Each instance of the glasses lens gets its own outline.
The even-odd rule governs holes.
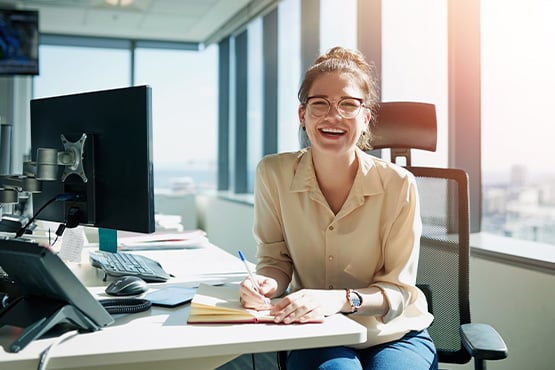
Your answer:
[[[342,100],[341,100],[338,105],[338,109],[340,114],[345,118],[351,118],[355,117],[358,113],[361,107],[361,105],[360,101],[356,99],[347,98]]]
[[[315,117],[320,117],[325,116],[329,112],[330,106],[328,101],[322,98],[313,98],[309,100],[308,105],[311,114]]]

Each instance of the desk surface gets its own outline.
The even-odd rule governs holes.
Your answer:
[[[268,352],[289,349],[360,343],[366,341],[366,328],[342,315],[330,316],[321,324],[284,325],[264,324],[234,324],[186,325],[190,305],[184,305],[176,308],[153,307],[144,313],[115,316],[115,323],[96,332],[77,335],[54,349],[47,369],[99,369],[103,368],[116,369],[212,369],[244,353]],[[201,248],[191,249],[136,252],[158,260],[167,271],[176,277],[164,284],[149,284],[151,290],[170,285],[195,286],[201,282],[219,284],[236,284],[245,277],[244,266],[239,259],[212,245],[208,244]],[[14,328],[5,327],[0,329],[0,368],[13,370],[26,369],[36,369],[40,353],[57,338],[35,340],[19,353],[6,353],[6,348],[13,340],[9,332]],[[87,260],[80,264],[73,264],[69,266],[97,298],[106,298],[104,291],[107,282],[102,281],[103,274],[90,266]]]

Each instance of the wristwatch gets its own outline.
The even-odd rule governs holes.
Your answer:
[[[347,300],[351,307],[351,312],[349,313],[354,313],[358,311],[358,310],[361,306],[363,302],[363,299],[359,292],[355,290],[351,289],[346,289],[346,296]]]

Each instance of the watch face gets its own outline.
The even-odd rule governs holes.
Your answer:
[[[360,307],[361,303],[361,299],[360,299],[359,295],[353,292],[351,292],[350,297],[351,302],[353,306],[357,308]]]

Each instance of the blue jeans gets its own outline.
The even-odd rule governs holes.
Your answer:
[[[409,370],[436,370],[438,366],[437,354],[433,341],[426,330],[418,332],[413,330],[398,340],[374,346],[364,349],[354,349],[342,346],[289,351],[287,360],[287,370],[308,370],[312,369],[325,370]]]

